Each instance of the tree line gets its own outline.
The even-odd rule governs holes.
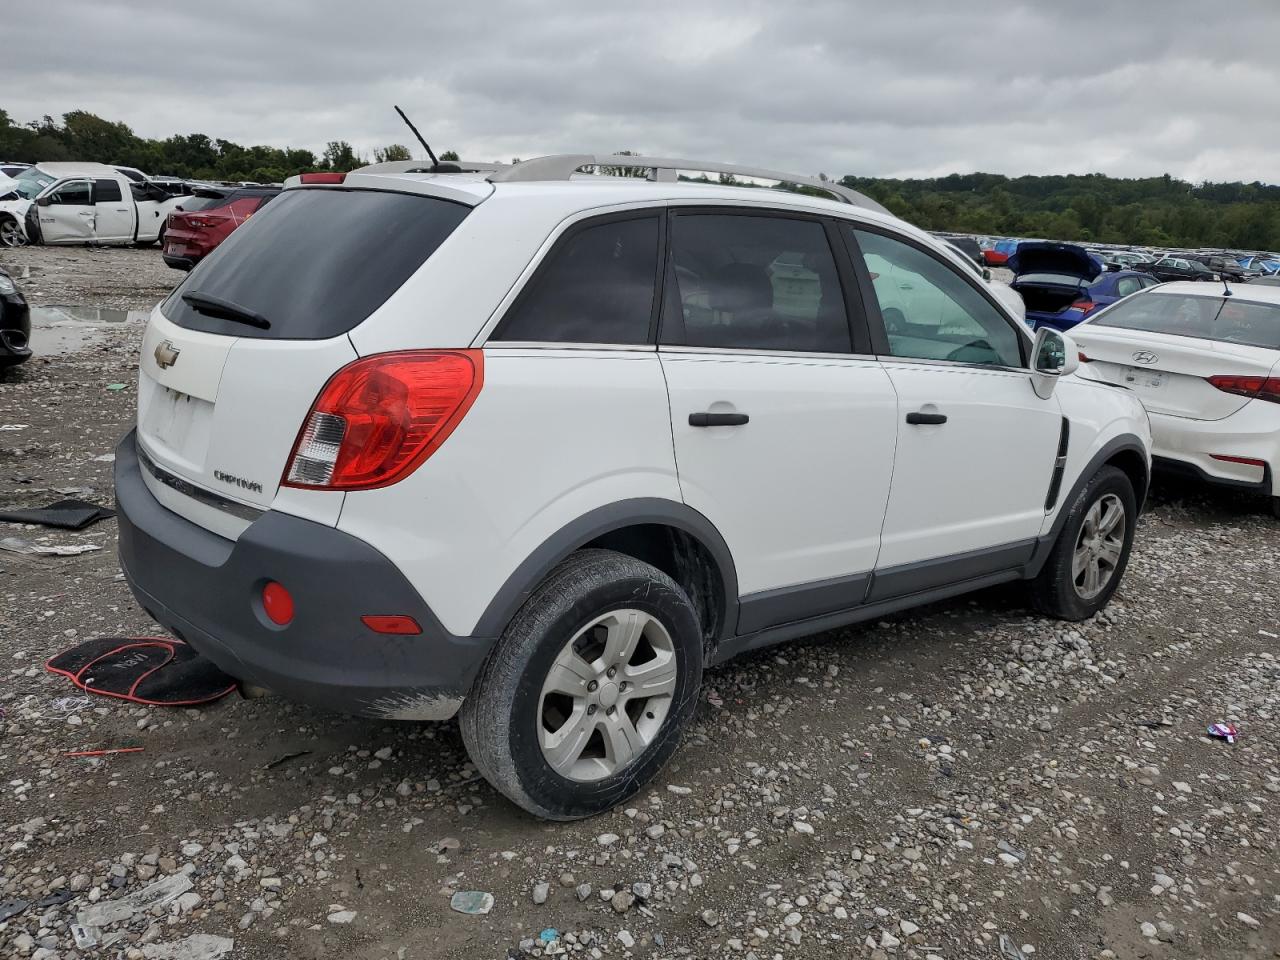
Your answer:
[[[1259,251],[1280,249],[1280,186],[1240,182],[1193,184],[1168,176],[1125,180],[1102,175],[1008,177],[994,174],[976,173],[910,180],[844,176],[839,182],[878,200],[897,215],[925,229],[993,235],[1043,237],[1066,241],[1105,242],[1187,247],[1210,246]],[[63,160],[97,161],[136,167],[152,174],[212,180],[275,182],[308,170],[348,171],[369,162],[412,158],[408,148],[398,143],[376,149],[372,157],[361,157],[347,141],[330,141],[320,156],[307,149],[247,146],[197,133],[154,139],[139,137],[125,123],[109,121],[86,111],[70,111],[58,121],[49,116],[27,123],[18,123],[0,108],[0,160],[31,162]],[[458,159],[446,150],[440,159]]]

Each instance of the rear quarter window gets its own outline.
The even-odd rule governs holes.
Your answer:
[[[287,190],[249,219],[197,266],[163,304],[162,313],[178,326],[222,335],[271,339],[327,339],[351,331],[384,303],[431,255],[468,214],[470,207],[437,198],[402,193],[318,188]],[[200,294],[233,304],[265,319],[270,325],[265,329],[196,310],[183,294]]]

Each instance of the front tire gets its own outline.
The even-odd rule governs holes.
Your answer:
[[[470,757],[490,784],[523,809],[550,820],[573,820],[602,813],[637,793],[667,762],[694,711],[702,672],[702,638],[696,611],[688,596],[673,580],[653,566],[612,551],[589,549],[573,554],[554,569],[521,608],[487,658],[460,713],[460,729]]]
[[[1077,621],[1089,619],[1107,604],[1118,587],[1129,559],[1137,516],[1136,499],[1131,481],[1123,471],[1111,466],[1103,466],[1069,506],[1066,521],[1043,569],[1031,583],[1032,604],[1042,613],[1062,620]]]
[[[2,216],[0,220],[0,245],[7,247],[19,247],[27,244],[27,238],[17,220],[10,216]]]

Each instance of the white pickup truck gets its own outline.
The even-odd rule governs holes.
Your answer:
[[[64,244],[151,244],[160,239],[167,216],[182,200],[146,182],[135,182],[112,166],[88,162],[47,162],[25,169],[8,186],[12,188],[8,199],[0,199],[0,245],[17,246],[27,243]]]

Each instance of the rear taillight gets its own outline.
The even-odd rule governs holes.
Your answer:
[[[322,172],[312,172],[300,174],[300,182],[304,184],[327,184],[334,185],[344,183],[346,173]]]
[[[224,216],[216,216],[187,214],[183,216],[182,223],[187,226],[202,229],[215,227],[231,218]]]
[[[335,374],[321,391],[305,421],[285,470],[284,486],[344,490],[369,489],[393,484],[414,470],[441,445],[465,415],[481,389],[483,378],[483,352],[478,350],[438,350],[380,354],[353,362]]]
[[[1258,376],[1220,375],[1207,378],[1207,382],[1216,388],[1228,393],[1273,402],[1280,403],[1280,378]]]
[[[1096,308],[1097,304],[1089,298],[1082,298],[1076,300],[1070,305],[1071,309],[1075,309],[1079,310],[1086,315]]]

